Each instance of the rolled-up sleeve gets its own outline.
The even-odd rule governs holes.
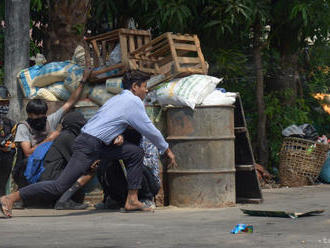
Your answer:
[[[146,112],[143,104],[141,100],[141,103],[137,102],[135,102],[135,106],[131,108],[130,114],[128,116],[128,124],[147,138],[158,148],[161,154],[162,154],[167,150],[169,145],[168,144],[165,140],[161,133],[154,125],[148,116]]]

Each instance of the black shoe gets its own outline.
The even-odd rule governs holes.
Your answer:
[[[57,210],[83,210],[87,208],[88,208],[88,204],[83,204],[77,203],[71,200],[70,200],[66,202],[58,202],[56,203],[54,208]]]

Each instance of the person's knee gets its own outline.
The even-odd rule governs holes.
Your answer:
[[[62,195],[70,186],[68,187],[62,184],[58,183],[55,182],[54,189],[55,190],[54,194],[58,196]]]

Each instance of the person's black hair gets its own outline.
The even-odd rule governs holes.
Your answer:
[[[130,70],[125,73],[122,80],[123,88],[126,89],[130,90],[133,84],[134,83],[135,83],[139,86],[141,86],[142,83],[150,79],[150,75],[147,73],[141,71],[135,70]]]
[[[36,115],[42,114],[46,114],[48,109],[47,103],[44,100],[40,99],[34,99],[29,101],[26,107],[26,112],[29,114],[38,114]]]

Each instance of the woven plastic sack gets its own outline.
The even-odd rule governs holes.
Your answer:
[[[75,64],[82,66],[85,66],[86,62],[85,64],[85,51],[83,47],[84,46],[78,45],[75,50],[73,55],[72,60]]]
[[[94,116],[98,109],[99,109],[99,105],[95,104],[94,102],[89,99],[85,98],[85,99],[80,100],[76,103],[74,107],[76,112],[77,111],[80,112],[84,117],[87,120]]]
[[[107,92],[105,86],[106,85],[99,85],[94,87],[93,87],[88,97],[90,99],[94,102],[100,105],[102,105],[109,99],[114,95],[112,94]]]
[[[179,79],[176,79],[167,83],[164,83],[157,87],[156,86],[156,90],[157,99],[160,105],[187,106],[194,109],[196,104],[201,104],[206,97],[212,92],[214,91],[217,85],[222,79],[210,76],[194,74],[190,76]]]
[[[43,99],[47,101],[58,101],[58,100],[55,95],[50,92],[50,91],[45,88],[40,88],[32,97],[32,99]]]
[[[70,68],[68,71],[69,75],[65,78],[64,83],[64,87],[70,91],[72,93],[76,90],[80,83],[79,83],[81,80],[83,76],[84,70],[83,68],[79,66],[77,66]],[[85,85],[84,88],[81,98],[86,98],[90,91],[90,87],[87,85]]]
[[[96,78],[99,79],[104,79],[104,80],[110,77],[117,75],[120,71],[120,69],[115,69],[110,71],[109,71],[96,75]],[[93,71],[97,71],[101,70],[105,68],[105,66],[101,67],[99,67],[94,69]]]
[[[70,61],[64,61],[62,62],[54,62],[43,65],[40,67],[38,72],[34,79],[32,81],[32,86],[37,87],[44,87],[56,82],[61,81],[62,81],[68,76],[70,68],[77,66]]]
[[[65,101],[67,101],[71,95],[71,92],[67,89],[64,86],[64,82],[57,82],[51,85],[46,88],[48,90],[60,100]]]
[[[109,65],[113,65],[117,64],[121,62],[121,50],[120,45],[118,42],[115,47],[111,53],[110,54],[110,61]]]
[[[30,98],[34,95],[35,95],[37,91],[40,88],[32,86],[32,83],[38,74],[40,69],[43,66],[41,65],[36,65],[31,67],[20,71],[17,75],[17,79],[21,89],[22,89],[24,97],[26,98]]]
[[[106,90],[111,93],[113,94],[117,94],[121,92],[123,90],[122,77],[117,77],[119,78],[111,78],[106,80]]]
[[[228,92],[224,93],[219,90],[215,90],[210,94],[203,100],[202,105],[231,105],[235,103],[236,99],[236,93]]]

